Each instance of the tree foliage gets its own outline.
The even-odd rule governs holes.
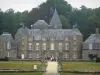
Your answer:
[[[3,32],[7,31],[8,32],[12,33],[14,35],[19,27],[20,27],[20,22],[22,21],[25,25],[26,26],[30,28],[32,24],[36,22],[36,21],[40,19],[41,20],[45,20],[49,25],[52,16],[54,12],[55,7],[56,8],[60,17],[63,27],[63,29],[65,29],[72,28],[72,24],[73,25],[77,22],[79,30],[81,31],[84,36],[84,40],[85,39],[92,33],[95,33],[95,29],[97,26],[100,30],[100,6],[99,8],[91,9],[93,8],[88,8],[84,6],[81,6],[81,9],[73,8],[67,1],[61,0],[48,0],[44,3],[40,4],[37,8],[34,8],[30,11],[26,11],[28,10],[21,12],[14,12],[14,10],[12,9],[8,9],[8,10],[4,12],[0,9],[0,35]]]

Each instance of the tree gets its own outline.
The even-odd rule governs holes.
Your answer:
[[[0,35],[2,33],[3,29],[3,12],[0,8]]]
[[[67,18],[62,15],[60,15],[61,22],[63,26],[62,25],[63,29],[67,29],[71,28],[71,26]]]

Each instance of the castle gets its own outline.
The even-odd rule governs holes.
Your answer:
[[[6,32],[1,35],[0,36],[0,57],[7,57],[13,59],[24,59],[41,60],[42,56],[44,56],[46,58],[58,58],[60,52],[62,53],[61,56],[63,60],[73,60],[82,59],[87,60],[89,59],[88,54],[91,53],[100,55],[100,34],[98,32],[95,34],[91,34],[91,35],[84,43],[83,40],[83,36],[82,34],[77,28],[73,27],[73,29],[62,29],[62,24],[60,20],[59,16],[56,10],[56,8],[52,18],[50,22],[50,25],[48,24],[43,20],[38,20],[35,24],[31,25],[31,29],[28,28],[23,25],[22,27],[18,29],[17,33],[15,35],[15,39],[13,39],[12,35]]]

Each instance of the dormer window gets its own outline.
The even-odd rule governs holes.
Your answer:
[[[24,40],[24,37],[22,37],[22,40]]]
[[[75,34],[73,37],[73,40],[77,40],[77,36]]]
[[[66,36],[65,41],[68,41],[68,38]]]
[[[56,24],[54,28],[57,28]]]
[[[31,37],[30,39],[29,37],[29,41],[32,41]]]

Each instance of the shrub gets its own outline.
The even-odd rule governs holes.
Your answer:
[[[100,57],[97,57],[96,60],[96,62],[100,62]]]
[[[0,57],[0,61],[8,61],[8,57]]]

